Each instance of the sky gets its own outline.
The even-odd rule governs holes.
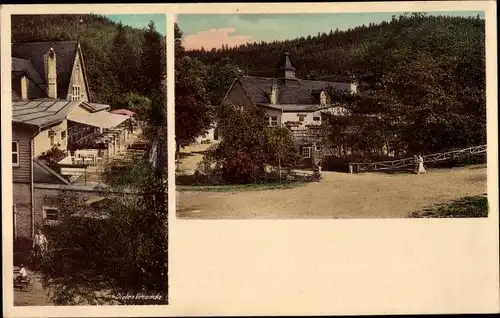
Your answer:
[[[147,28],[147,27],[151,20],[155,23],[157,31],[164,36],[166,33],[166,14],[122,14],[120,15],[106,15],[109,19],[117,23],[121,21],[123,25],[126,25],[131,27],[140,29]]]
[[[183,34],[183,46],[188,50],[204,48],[204,49],[219,48],[224,44],[230,47],[236,46],[250,42],[254,42],[293,39],[310,35],[315,36],[320,32],[328,32],[335,29],[344,30],[365,24],[382,22],[391,20],[393,15],[400,16],[402,12],[369,13],[323,13],[301,14],[206,14],[178,15],[176,21]],[[427,15],[468,16],[479,16],[484,19],[484,11],[443,11],[441,12],[428,12]]]

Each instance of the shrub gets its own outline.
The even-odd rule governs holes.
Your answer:
[[[254,106],[249,106],[244,109],[230,104],[223,104],[219,110],[219,129],[222,136],[222,141],[216,145],[211,146],[199,166],[199,172],[213,182],[218,182],[222,181],[227,184],[244,184],[265,182],[269,177],[267,170],[268,166],[275,171],[282,170],[282,177],[290,174],[293,169],[297,167],[300,158],[290,133],[286,128],[278,127],[268,127],[264,122],[264,114],[262,110]]]

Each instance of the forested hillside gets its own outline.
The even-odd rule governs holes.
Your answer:
[[[393,17],[391,21],[357,27],[346,31],[326,30],[317,36],[265,43],[251,43],[232,48],[225,47],[209,51],[197,50],[184,52],[180,44],[182,30],[176,28],[176,57],[183,57],[182,67],[188,67],[194,75],[184,74],[202,80],[189,89],[185,88],[176,93],[177,113],[182,114],[184,93],[194,96],[192,92],[198,92],[199,100],[208,100],[211,105],[218,105],[235,77],[240,75],[271,76],[282,53],[289,52],[297,70],[298,78],[309,78],[353,76],[369,84],[360,98],[339,101],[357,113],[366,114],[377,114],[382,119],[377,123],[360,120],[356,134],[348,133],[347,126],[352,126],[354,118],[344,121],[333,118],[327,130],[328,137],[325,143],[330,149],[347,149],[359,154],[356,160],[376,160],[367,156],[367,151],[377,157],[384,146],[399,157],[419,152],[430,153],[458,147],[472,146],[486,143],[485,56],[485,20],[478,17],[427,16],[421,12]]]
[[[297,77],[304,78],[308,76],[319,77],[346,74],[355,74],[367,79],[373,78],[380,79],[381,74],[395,65],[395,59],[411,58],[420,53],[428,53],[435,57],[455,59],[457,62],[466,57],[471,61],[478,62],[484,57],[484,19],[472,18],[437,16],[427,16],[423,14],[406,14],[398,17],[393,17],[393,21],[357,27],[346,31],[327,30],[317,35],[282,41],[251,43],[232,48],[224,47],[220,49],[187,51],[188,56],[197,58],[205,64],[214,64],[222,58],[231,58],[233,63],[238,66],[249,75],[265,76],[273,71],[282,53],[289,52],[297,69]]]
[[[12,15],[12,42],[71,40],[78,40],[82,48],[91,94],[91,101],[110,104],[114,108],[146,98],[152,100],[157,93],[165,73],[165,38],[158,33],[154,24],[150,24],[148,28],[143,30],[133,28],[116,23],[104,16],[96,15]]]

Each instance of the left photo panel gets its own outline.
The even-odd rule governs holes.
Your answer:
[[[12,167],[13,290],[14,306],[151,305],[168,305],[167,119],[166,36],[167,18],[165,14],[66,14],[13,15],[11,21]]]

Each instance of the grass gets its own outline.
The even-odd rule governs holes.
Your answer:
[[[411,213],[409,217],[414,218],[466,218],[487,217],[489,210],[488,201],[486,196],[475,196],[471,197],[469,196],[457,200],[451,203],[432,206],[421,211]]]
[[[249,191],[266,190],[285,189],[294,188],[306,184],[306,182],[298,181],[299,182],[285,183],[280,184],[278,183],[271,183],[249,184],[221,185],[208,186],[202,185],[198,186],[194,185],[177,185],[176,188],[177,191],[187,191],[210,192],[240,192]]]

